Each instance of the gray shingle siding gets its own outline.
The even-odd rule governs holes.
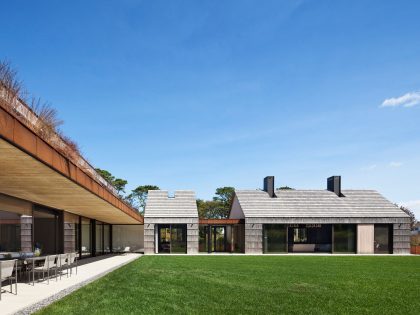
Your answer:
[[[240,190],[235,192],[241,208],[246,218],[254,217],[263,218],[278,218],[282,217],[289,218],[320,218],[324,217],[329,218],[390,218],[409,218],[405,213],[374,190],[342,190],[343,197],[339,197],[332,192],[325,190],[277,190],[276,193],[277,198],[270,198],[265,191],[251,190]]]
[[[155,243],[156,233],[155,226],[159,224],[187,224],[187,254],[193,254],[198,253],[198,212],[196,202],[195,193],[192,191],[175,191],[174,197],[169,197],[168,191],[155,190],[157,191],[149,191],[144,218],[145,231],[144,242],[144,246],[145,254],[151,254],[155,253]]]
[[[144,217],[146,218],[150,217],[157,218],[186,217],[198,217],[198,212],[196,202],[195,193],[192,191],[175,191],[174,197],[169,197],[168,191],[158,190],[148,191],[148,197]]]

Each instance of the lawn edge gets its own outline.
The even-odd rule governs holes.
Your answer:
[[[21,309],[14,313],[16,315],[27,315],[32,314],[38,311],[67,296],[85,286],[95,281],[116,270],[143,257],[144,256],[140,256],[132,259],[121,264],[117,266],[111,268],[105,271],[82,282],[72,286],[66,289],[62,290],[55,294],[38,302],[26,307]]]

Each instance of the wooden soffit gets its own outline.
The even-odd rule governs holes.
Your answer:
[[[143,222],[141,215],[129,213],[115,206],[108,201],[93,193],[70,178],[67,178],[44,163],[36,159],[22,150],[5,140],[0,138],[0,193],[12,196],[29,201],[94,219],[113,224],[139,224]]]

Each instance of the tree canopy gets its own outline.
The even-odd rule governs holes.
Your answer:
[[[414,212],[409,209],[409,208],[402,206],[400,206],[400,209],[406,213],[410,218],[410,228],[413,230],[417,222]]]
[[[109,171],[98,168],[95,168],[96,172],[100,175],[116,189],[118,193],[122,198],[123,195],[121,194],[125,193],[125,188],[128,183],[127,180],[126,180],[119,178],[115,178]]]
[[[197,199],[197,206],[200,219],[201,218],[211,219],[215,219],[228,218],[232,201],[234,194],[234,187],[221,187],[216,189],[215,195],[211,201],[207,200]]]
[[[144,212],[147,200],[148,192],[150,190],[157,190],[161,189],[157,186],[153,185],[141,185],[143,186],[139,186],[133,190],[131,192],[127,197],[127,198],[132,205],[138,209],[140,213],[144,214]]]

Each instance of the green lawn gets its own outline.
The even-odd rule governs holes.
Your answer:
[[[42,310],[39,314],[132,314],[136,313],[153,314],[194,313],[209,314],[264,314],[268,313],[285,314],[420,314],[420,257],[398,257],[382,256],[378,257],[334,256],[154,256],[146,256],[100,279]]]

